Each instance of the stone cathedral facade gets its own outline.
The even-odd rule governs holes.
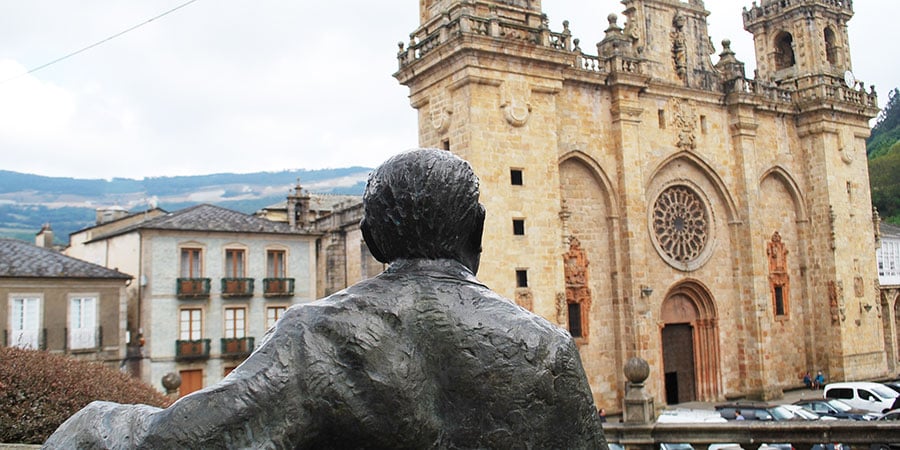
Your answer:
[[[577,341],[598,406],[618,411],[624,395],[623,365],[636,355],[650,362],[649,390],[661,404],[745,396],[776,399],[785,387],[800,385],[799,373],[822,370],[830,380],[877,378],[896,368],[895,354],[887,355],[875,261],[875,238],[864,141],[877,110],[876,93],[853,76],[847,30],[853,11],[851,0],[766,0],[746,6],[742,18],[755,43],[757,73],[746,75],[743,63],[724,40],[717,51],[707,32],[707,12],[701,0],[623,0],[624,14],[609,16],[604,39],[595,46],[574,38],[564,21],[562,31],[552,31],[539,0],[420,0],[420,25],[399,48],[397,80],[409,88],[411,104],[418,112],[420,146],[444,148],[469,160],[482,180],[482,200],[488,211],[480,280],[512,300],[569,330]]]

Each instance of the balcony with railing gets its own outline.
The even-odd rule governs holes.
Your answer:
[[[279,297],[294,296],[294,278],[263,278],[264,297]]]
[[[176,340],[176,353],[175,357],[176,361],[190,361],[208,359],[210,354],[210,339],[199,339],[197,340]]]
[[[209,278],[178,278],[177,281],[176,293],[178,298],[186,299],[195,298],[205,298],[209,297],[211,283]]]
[[[3,340],[4,346],[11,347],[16,347],[26,349],[47,350],[47,328],[28,330],[10,330],[4,329],[4,335]]]
[[[103,337],[103,327],[95,327],[97,328],[64,329],[65,337],[65,343],[64,347],[65,351],[77,353],[80,352],[89,352],[96,351],[101,348]]]
[[[232,297],[249,297],[253,295],[254,289],[254,278],[221,278],[221,288],[222,296],[227,298]]]
[[[221,353],[224,358],[242,358],[248,356],[254,349],[254,337],[245,337],[241,338],[221,338]]]

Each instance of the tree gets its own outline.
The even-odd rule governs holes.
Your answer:
[[[900,140],[900,89],[896,88],[890,92],[888,101],[885,107],[879,115],[869,137],[866,142],[868,159],[873,159],[886,154],[894,143]]]
[[[27,350],[10,347],[0,347],[0,423],[0,442],[13,443],[41,444],[67,418],[94,400],[103,400],[121,403],[140,403],[161,407],[169,406],[171,400],[141,381],[100,363],[73,359],[68,356],[41,351]]]

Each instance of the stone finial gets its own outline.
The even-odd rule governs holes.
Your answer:
[[[182,382],[180,375],[174,372],[168,372],[162,377],[161,382],[166,391],[166,394],[170,396],[176,394]]]
[[[744,63],[738,60],[734,52],[731,48],[731,41],[725,38],[722,42],[723,49],[719,56],[721,57],[715,66],[722,74],[725,80],[728,81],[738,78],[745,78],[745,68]]]
[[[624,422],[629,423],[649,423],[655,420],[655,416],[654,399],[644,391],[644,381],[648,378],[650,370],[649,365],[646,360],[639,357],[632,357],[625,363],[624,372],[630,384],[630,386],[626,393],[625,400]]]
[[[607,29],[605,31],[608,37],[611,32],[622,32],[622,28],[619,27],[617,23],[618,17],[615,13],[610,13],[607,18],[609,24]]]
[[[605,35],[602,41],[597,44],[598,55],[602,58],[617,55],[622,55],[629,56],[633,55],[633,40],[625,35],[622,28],[617,25],[618,16],[615,13],[608,16],[609,27],[605,30]]]
[[[631,357],[626,363],[624,367],[624,372],[626,377],[633,385],[642,384],[649,377],[649,365],[646,360],[638,357]]]

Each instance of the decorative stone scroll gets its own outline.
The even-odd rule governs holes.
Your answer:
[[[523,127],[528,121],[532,108],[530,101],[531,91],[527,83],[522,82],[508,81],[501,86],[501,100],[500,107],[503,112],[505,120],[511,125],[515,127]]]
[[[432,96],[428,99],[428,118],[431,126],[438,134],[442,134],[446,133],[450,126],[453,112],[450,103],[449,95],[442,91],[439,94]]]
[[[515,292],[515,300],[516,304],[532,312],[534,311],[534,302],[532,290],[528,288],[518,288]]]

